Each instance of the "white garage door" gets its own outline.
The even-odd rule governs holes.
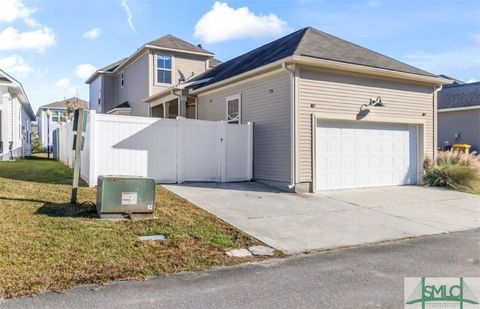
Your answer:
[[[397,185],[417,184],[417,126],[398,124],[380,124],[349,122],[327,122],[319,120],[316,131],[316,184],[317,190]]]

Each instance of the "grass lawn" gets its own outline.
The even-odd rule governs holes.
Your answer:
[[[75,215],[69,203],[72,171],[54,160],[48,160],[44,157],[0,163],[0,298],[6,298],[39,293],[48,289],[60,291],[84,283],[103,283],[118,279],[138,279],[150,276],[189,270],[199,270],[214,266],[232,264],[246,261],[226,257],[224,253],[227,249],[245,247],[258,242],[197,207],[158,186],[156,193],[156,219],[141,221],[102,221],[95,218],[93,213]],[[136,236],[163,233],[168,236],[168,240],[161,242],[140,242]],[[95,201],[95,189],[84,186],[79,189],[79,201]]]

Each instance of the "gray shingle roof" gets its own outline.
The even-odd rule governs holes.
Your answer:
[[[89,103],[81,99],[74,97],[72,97],[67,99],[54,102],[39,107],[39,111],[41,109],[45,109],[49,108],[53,109],[54,108],[66,109],[67,107],[67,102],[74,102],[76,101],[78,105],[82,106],[84,108],[88,108]]]
[[[151,45],[162,48],[175,49],[188,51],[193,52],[210,54],[213,55],[213,53],[209,51],[204,49],[200,46],[194,45],[181,39],[169,34],[161,37],[146,44],[147,45]]]
[[[453,81],[453,84],[464,84],[466,83],[462,81],[452,77],[442,74],[441,74],[437,76]]]
[[[475,106],[480,106],[480,82],[474,82],[476,83],[461,84],[445,85],[442,89],[438,94],[438,109],[453,108]]]
[[[291,56],[295,55],[335,61],[409,73],[430,76],[437,76],[432,74],[378,53],[341,39],[318,30],[311,27],[307,27],[299,30],[228,61],[221,64],[209,71],[195,78],[197,80],[211,78],[209,81],[196,87],[200,88],[243,73]]]
[[[128,57],[126,57],[124,58],[119,60],[104,67],[97,70],[97,72],[100,71],[108,72],[112,72],[120,65],[128,59]]]

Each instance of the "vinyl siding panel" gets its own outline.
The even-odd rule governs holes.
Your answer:
[[[147,104],[142,101],[148,96],[149,89],[148,72],[149,65],[148,62],[148,53],[145,53],[128,66],[122,71],[118,72],[115,76],[116,100],[115,98],[116,105],[122,104],[123,102],[128,101],[131,106],[131,115],[136,116],[149,116],[149,109]],[[121,73],[124,72],[125,83],[124,87],[121,87]],[[108,113],[108,110],[104,111]]]
[[[115,78],[112,76],[108,76],[104,75],[102,78],[102,89],[103,99],[101,103],[102,104],[101,109],[101,113],[105,113],[109,111],[115,107],[117,105],[115,101]]]
[[[448,141],[450,145],[457,143],[462,143],[471,144],[474,151],[480,151],[480,110],[471,110],[467,111],[440,112],[438,114],[438,144],[441,148],[444,144],[444,141]],[[455,140],[455,134],[459,133],[459,138]]]
[[[300,69],[298,83],[298,159],[297,163],[298,169],[298,182],[312,182],[312,129],[311,114],[314,113],[328,116],[328,118],[347,118],[357,122],[356,117],[362,104],[368,104],[370,98],[374,99],[380,96],[386,107],[373,107],[368,115],[363,119],[357,121],[374,121],[378,118],[383,119],[389,118],[393,119],[404,118],[421,122],[425,120],[425,155],[433,157],[434,149],[434,90],[433,86],[422,85],[370,78],[365,76],[346,75],[324,71],[313,71],[305,69]]]
[[[90,84],[89,89],[89,109],[92,110],[96,110],[97,113],[102,113],[101,106],[104,102],[102,97],[101,100],[102,101],[100,105],[98,104],[99,90],[101,90],[103,96],[102,82],[103,77],[102,75],[98,75]]]
[[[242,123],[254,122],[254,178],[278,182],[290,183],[290,83],[290,78],[286,71],[272,75],[268,75],[250,81],[239,83],[206,93],[198,95],[198,119],[211,120],[226,120],[226,98],[233,95],[241,94],[242,100]],[[269,89],[274,90],[271,94]]]
[[[172,66],[172,85],[164,84],[156,84],[156,51],[150,51],[150,69],[151,91],[150,95],[160,92],[175,84],[179,84],[178,83],[180,76],[177,70],[180,70],[184,75],[186,79],[191,78],[192,73],[196,76],[206,71],[207,65],[207,57],[203,56],[194,55],[178,53],[164,52],[159,52],[157,53],[172,55],[173,59]]]

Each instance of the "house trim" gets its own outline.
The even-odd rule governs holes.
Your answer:
[[[476,106],[456,107],[452,108],[448,108],[438,109],[439,114],[440,113],[453,112],[467,111],[476,110],[480,110],[480,105],[476,105]]]

